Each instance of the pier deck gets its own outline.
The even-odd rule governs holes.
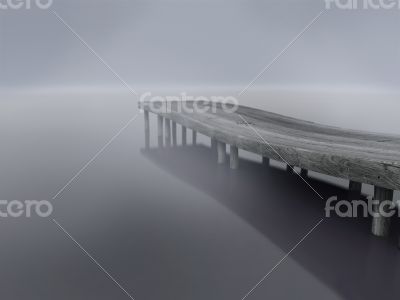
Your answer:
[[[393,190],[400,190],[400,136],[349,130],[301,120],[245,106],[240,106],[232,113],[233,106],[226,106],[203,103],[185,102],[184,108],[178,103],[153,102],[149,103],[144,102],[139,105],[147,114],[146,123],[148,127],[148,112],[152,112],[161,117],[183,126],[183,134],[186,142],[186,128],[210,137],[213,141],[217,141],[218,161],[222,164],[225,160],[225,144],[230,145],[235,156],[231,161],[236,169],[238,167],[237,156],[237,149],[242,149],[259,154],[266,159],[272,159],[285,162],[290,168],[294,166],[302,168],[304,174],[309,170],[350,180],[350,188],[361,190],[361,183],[367,183],[375,186],[375,199],[382,201],[392,199],[382,199],[382,195],[386,198],[393,197]],[[373,232],[377,235],[386,235],[388,231],[379,229],[373,228]],[[386,224],[375,224],[377,220],[373,220],[376,228],[387,228]],[[159,138],[163,136],[163,131],[159,128]],[[378,222],[388,222],[386,218],[381,218]],[[176,132],[171,134],[176,136]]]

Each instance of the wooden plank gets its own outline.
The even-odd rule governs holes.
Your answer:
[[[203,108],[201,113],[181,111],[177,110],[177,103],[173,103],[170,107],[170,111],[161,114],[180,124],[212,138],[248,151],[309,170],[358,182],[366,183],[394,190],[400,189],[400,137],[395,135],[371,133],[345,129],[308,122],[244,106],[239,106],[235,113],[225,112],[219,104],[214,111],[204,112]],[[151,110],[155,106],[154,112],[159,112],[163,103],[149,105],[145,102],[141,104],[145,110]],[[197,103],[197,106],[206,108],[211,105]],[[186,103],[186,107],[190,107],[190,103]]]

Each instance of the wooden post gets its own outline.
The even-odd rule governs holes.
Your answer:
[[[349,183],[349,190],[348,194],[349,198],[348,200],[359,200],[361,197],[362,183],[357,182],[350,180]]]
[[[171,147],[171,121],[169,119],[165,118],[165,137],[166,145],[167,147]]]
[[[301,177],[306,178],[304,177],[308,177],[308,171],[309,170],[305,169],[302,168],[300,173]]]
[[[172,138],[173,146],[177,146],[177,126],[176,122],[172,121]]]
[[[145,110],[144,112],[145,134],[145,148],[148,149],[150,148],[150,128],[149,115],[149,111]]]
[[[197,144],[197,133],[194,129],[192,132],[192,144],[195,145]]]
[[[383,201],[393,201],[393,190],[388,189],[375,186],[374,200],[378,201],[378,204],[373,205],[375,215],[373,216],[372,225],[372,233],[377,236],[383,237],[389,235],[390,221],[390,217],[380,215],[378,208]],[[380,210],[386,212],[387,212],[389,207],[385,206],[380,208]]]
[[[218,157],[218,163],[220,164],[224,164],[226,161],[226,144],[222,142],[218,141],[217,143]]]
[[[182,145],[185,146],[187,145],[187,131],[186,127],[182,125]]]
[[[158,116],[158,145],[159,147],[163,147],[163,117],[159,115]]]
[[[232,145],[230,145],[230,168],[233,169],[237,169],[239,164],[238,148],[236,146]]]
[[[270,162],[270,159],[267,157],[263,156],[262,159],[262,165],[267,166],[269,166]]]
[[[213,157],[215,157],[217,152],[217,140],[213,138],[211,138],[211,152]]]

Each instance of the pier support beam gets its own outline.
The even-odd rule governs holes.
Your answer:
[[[195,145],[197,144],[197,133],[194,129],[192,132],[192,144]]]
[[[218,163],[220,164],[224,164],[226,161],[226,144],[222,142],[218,141],[217,143],[218,157]]]
[[[305,169],[302,168],[300,173],[301,177],[306,178],[304,177],[308,177],[308,171],[309,170]]]
[[[216,156],[217,150],[217,140],[213,138],[211,138],[211,152],[213,157]]]
[[[239,165],[239,161],[238,148],[236,146],[232,145],[230,147],[230,168],[233,169],[237,169]]]
[[[361,198],[362,183],[357,182],[350,180],[349,185],[349,190],[348,194],[349,198],[348,200],[357,200]]]
[[[171,121],[169,119],[165,118],[165,139],[166,145],[167,147],[171,147]]]
[[[270,162],[270,159],[267,157],[263,156],[262,159],[262,165],[265,166],[269,166]]]
[[[186,127],[182,125],[182,145],[185,146],[187,145],[187,129]]]
[[[149,149],[150,147],[150,128],[149,115],[149,111],[144,110],[144,117],[145,139],[145,149]]]
[[[293,167],[294,169],[294,167],[288,164],[286,167],[286,169],[287,173],[292,174],[294,174],[295,173]]]
[[[389,207],[385,206],[381,207],[381,203],[388,200],[393,202],[393,191],[385,188],[376,187],[375,185],[374,200],[378,200],[378,204],[373,206],[375,215],[373,216],[372,225],[372,233],[377,236],[383,237],[389,235],[390,221],[390,217],[384,216],[380,214],[379,209],[384,212],[388,212]]]
[[[159,115],[157,119],[158,121],[158,145],[159,147],[163,147],[163,117]]]
[[[172,121],[172,140],[173,146],[177,146],[177,126],[176,122]]]

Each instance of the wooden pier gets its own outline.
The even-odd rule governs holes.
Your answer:
[[[182,128],[182,144],[187,145],[187,129],[191,129],[193,133],[193,143],[196,143],[197,133],[210,137],[213,151],[216,151],[216,159],[219,164],[227,163],[226,145],[230,145],[230,167],[236,170],[239,166],[239,148],[248,151],[261,155],[263,163],[267,165],[271,159],[287,163],[287,172],[295,172],[304,179],[308,174],[309,170],[328,175],[348,179],[350,196],[359,197],[363,183],[374,185],[375,189],[375,201],[393,200],[393,190],[400,190],[400,136],[365,132],[338,128],[301,120],[244,106],[240,106],[232,113],[232,106],[228,107],[220,104],[185,102],[184,110],[179,102],[170,103],[160,102],[142,102],[138,105],[145,111],[145,142],[147,148],[150,138],[149,112],[156,113],[158,120],[158,143],[159,147],[164,147],[164,135],[163,124],[165,119],[166,129],[166,146],[171,144],[170,122],[172,121],[172,135],[173,145],[176,145],[176,124],[180,124]],[[373,218],[372,227],[372,234],[379,236],[387,236],[389,229],[390,218],[378,215]],[[299,175],[293,168],[298,166],[301,170]]]

